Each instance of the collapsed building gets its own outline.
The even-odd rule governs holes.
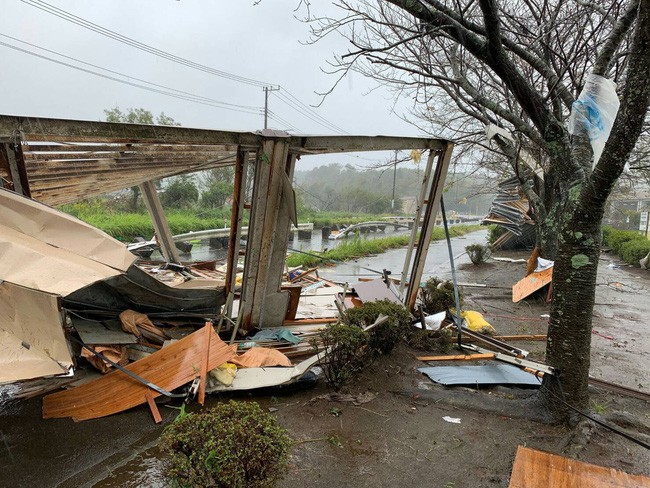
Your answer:
[[[276,329],[287,325],[296,308],[295,293],[283,285],[290,224],[298,225],[292,175],[298,160],[311,155],[363,151],[416,150],[428,153],[409,247],[397,298],[413,310],[454,143],[443,139],[378,136],[299,136],[277,131],[235,132],[187,128],[6,116],[0,116],[0,280],[0,384],[45,376],[72,375],[79,348],[72,336],[102,331],[125,310],[193,324],[218,323],[217,332],[232,329],[232,341],[254,329]],[[225,273],[217,277],[195,272],[181,262],[153,180],[226,166],[235,166],[232,213]],[[75,202],[139,184],[155,230],[155,237],[165,261],[183,275],[172,284],[160,281],[136,261],[125,245],[99,230],[57,210],[56,206]],[[241,248],[241,230],[244,213],[251,210],[245,253]],[[330,306],[324,316],[318,323],[323,324],[337,320]],[[316,362],[312,359],[291,374],[282,376],[291,379]],[[242,282],[237,279],[239,255],[244,253]],[[335,302],[334,291],[314,303]],[[245,191],[250,176],[253,191],[248,202]]]

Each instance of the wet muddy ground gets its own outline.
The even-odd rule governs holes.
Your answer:
[[[600,427],[583,424],[576,430],[548,424],[546,411],[536,400],[535,391],[500,387],[488,389],[446,388],[432,383],[416,369],[425,365],[414,358],[421,353],[401,345],[392,355],[376,361],[346,388],[346,394],[374,393],[374,399],[358,406],[316,398],[328,392],[324,385],[291,394],[246,395],[238,398],[251,399],[270,409],[296,440],[290,475],[279,485],[285,487],[399,487],[506,487],[517,447],[521,444],[637,474],[650,475],[650,452]],[[145,406],[119,415],[75,424],[69,420],[42,420],[40,398],[17,404],[5,403],[0,414],[0,486],[117,487],[167,487],[155,441],[163,427],[154,425]],[[649,273],[636,268],[610,266],[617,261],[604,253],[600,263],[594,324],[591,365],[593,376],[648,392],[650,388],[650,340],[646,317],[650,311]],[[480,267],[459,259],[459,282],[486,284],[486,288],[465,287],[466,309],[480,310],[501,334],[544,334],[549,307],[542,299],[532,298],[514,305],[511,301],[510,287],[523,276],[525,265],[492,261]],[[650,440],[650,404],[593,388],[591,395],[592,408],[604,419],[646,441]],[[518,342],[517,346],[531,351],[531,358],[543,359],[545,342]],[[170,422],[178,411],[161,405],[164,423]],[[527,252],[497,254],[514,258],[527,257]],[[460,418],[460,424],[444,421],[445,416]],[[445,277],[449,272],[441,267],[433,273]],[[209,402],[218,402],[228,397],[214,397]]]

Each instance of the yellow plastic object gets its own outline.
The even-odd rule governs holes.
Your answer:
[[[210,371],[210,375],[216,380],[222,384],[226,386],[231,386],[237,373],[237,365],[230,363],[225,363]]]
[[[467,327],[471,330],[475,332],[492,335],[496,334],[495,328],[489,323],[485,320],[481,313],[474,311],[465,311],[461,312],[461,316],[465,321]]]

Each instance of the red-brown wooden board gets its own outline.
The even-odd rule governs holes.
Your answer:
[[[43,418],[71,417],[76,421],[85,420],[107,416],[129,409],[146,402],[145,394],[150,390],[153,397],[161,396],[158,392],[151,390],[145,385],[120,371],[116,370],[98,379],[72,389],[45,396],[43,404]],[[126,367],[130,371],[163,389],[170,391],[191,381],[200,375],[202,357],[205,351],[206,342],[204,330],[200,330]],[[209,351],[208,370],[214,369],[234,357],[236,347],[225,344],[212,329]]]
[[[586,463],[537,450],[519,446],[513,468],[509,488],[650,488],[650,478],[638,475],[633,475],[614,469]]]

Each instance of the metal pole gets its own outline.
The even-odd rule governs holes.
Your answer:
[[[393,182],[392,195],[391,206],[391,210],[394,211],[395,205],[396,180],[397,159],[397,155],[398,151],[396,149],[395,152],[394,167]]]
[[[458,345],[461,346],[462,330],[462,323],[460,307],[460,302],[453,254],[448,226],[443,199],[441,194],[440,201],[440,209],[445,232],[449,255],[452,278],[454,291],[454,295],[456,307],[456,315],[453,320],[456,324],[458,333],[457,337]]]

